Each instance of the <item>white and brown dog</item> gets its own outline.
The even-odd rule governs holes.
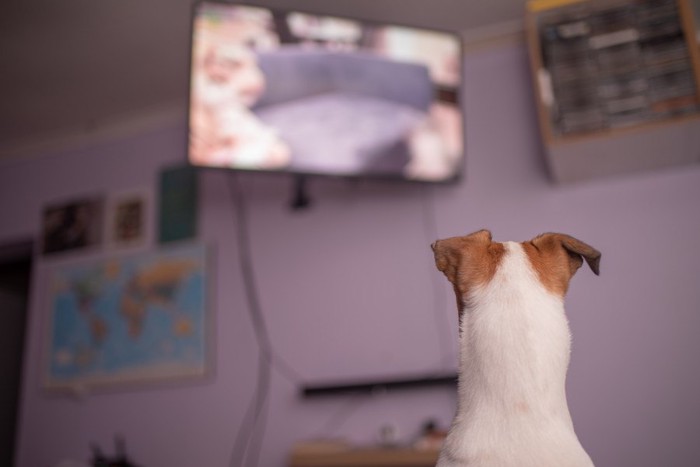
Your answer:
[[[593,463],[576,436],[566,400],[565,381],[570,355],[570,332],[562,303],[570,280],[585,259],[595,274],[599,273],[600,252],[569,235],[546,233],[526,242],[493,242],[490,231],[482,230],[466,236],[439,240],[432,244],[437,267],[453,285],[460,315],[460,349],[458,403],[457,412],[439,458],[438,467],[592,467]]]

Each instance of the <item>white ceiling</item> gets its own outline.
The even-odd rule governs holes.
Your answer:
[[[72,135],[74,139],[86,138],[98,129],[149,114],[174,113],[183,119],[187,92],[191,1],[175,0],[34,0],[4,2],[0,19],[0,155],[20,154],[22,150]],[[521,27],[525,0],[256,0],[252,4],[459,31],[467,38],[481,38],[516,31]]]

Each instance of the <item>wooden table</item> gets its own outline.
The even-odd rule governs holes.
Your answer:
[[[335,452],[317,453],[311,453],[293,452],[290,458],[290,467],[434,467],[438,459],[439,450],[419,450],[408,448],[351,448]]]

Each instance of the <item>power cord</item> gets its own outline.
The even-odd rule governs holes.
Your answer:
[[[235,214],[234,221],[236,225],[240,267],[250,316],[259,350],[258,373],[254,392],[237,433],[229,464],[230,467],[257,466],[262,448],[267,419],[268,401],[273,366],[289,382],[298,385],[304,380],[296,371],[274,352],[260,303],[251,254],[247,208],[244,194],[236,174],[232,173],[228,181]],[[449,327],[445,313],[440,311],[446,309],[446,301],[436,274],[432,275],[435,330],[440,344],[442,358],[441,367],[455,358],[448,343],[452,337],[446,332]],[[423,195],[423,226],[427,245],[433,242],[438,237],[435,211],[430,188],[426,186]],[[353,398],[327,421],[324,427],[324,431],[336,430],[345,423],[361,404],[365,398]]]
[[[318,430],[316,432],[315,438],[327,438],[336,432],[359,410],[360,406],[367,402],[372,397],[365,394],[354,394],[338,409],[328,418],[322,427]]]
[[[272,368],[275,367],[286,380],[298,385],[302,380],[301,376],[274,352],[260,303],[251,254],[247,209],[244,194],[235,173],[232,173],[228,181],[235,214],[234,221],[236,225],[240,267],[250,316],[259,350],[258,374],[255,389],[237,434],[229,463],[230,467],[254,466],[258,464],[265,431]]]

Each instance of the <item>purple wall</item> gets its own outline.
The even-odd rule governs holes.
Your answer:
[[[466,61],[468,158],[466,181],[459,186],[427,188],[405,185],[317,180],[310,186],[317,205],[307,212],[294,214],[285,209],[292,189],[285,177],[243,177],[251,215],[252,249],[264,310],[276,350],[307,382],[357,376],[400,374],[453,368],[457,334],[451,290],[433,267],[429,244],[433,240],[428,221],[433,206],[440,238],[489,227],[497,240],[524,240],[544,231],[560,231],[577,236],[604,252],[600,279],[584,268],[573,281],[567,305],[575,342],[568,383],[570,406],[579,436],[598,466],[631,467],[700,466],[700,375],[698,330],[700,326],[700,214],[700,166],[557,188],[548,181],[541,156],[524,48],[511,46],[470,55]],[[46,467],[65,457],[86,459],[90,440],[111,446],[113,433],[125,433],[131,454],[144,466],[227,466],[235,435],[254,386],[257,356],[239,271],[231,200],[225,172],[208,172],[202,177],[201,238],[216,248],[214,304],[216,351],[214,378],[208,382],[97,394],[81,399],[62,398],[40,390],[48,273],[56,261],[39,261],[34,272],[29,322],[18,458],[20,467]],[[183,160],[182,127],[161,130],[119,142],[49,157],[2,163],[0,173],[0,243],[38,233],[40,208],[49,200],[154,185],[159,166]],[[370,442],[383,422],[395,423],[403,439],[413,437],[424,418],[435,416],[447,425],[454,409],[455,391],[448,389],[378,395],[368,399],[337,398],[320,401],[300,401],[295,384],[274,373],[270,414],[260,466],[282,466],[292,441],[319,434],[334,416],[351,406],[348,419],[328,435]]]

